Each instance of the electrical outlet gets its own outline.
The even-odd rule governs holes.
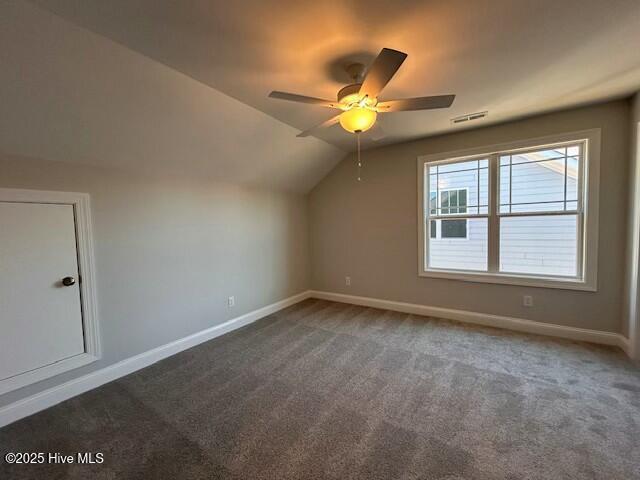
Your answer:
[[[235,296],[229,296],[228,299],[228,307],[234,307],[235,305]]]
[[[533,307],[533,297],[530,295],[524,295],[523,298],[523,306],[526,307]]]
[[[345,279],[345,285],[347,286],[351,286],[351,278],[350,276],[346,276]]]

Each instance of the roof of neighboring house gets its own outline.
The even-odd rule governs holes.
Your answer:
[[[526,161],[530,162],[535,161],[541,161],[538,165],[560,174],[564,175],[565,171],[565,164],[564,159],[567,158],[566,170],[568,178],[577,179],[578,175],[578,164],[577,157],[573,156],[567,156],[566,147],[538,151],[526,153]]]

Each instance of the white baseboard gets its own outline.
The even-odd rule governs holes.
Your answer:
[[[57,386],[43,391],[0,408],[0,427],[4,426],[57,404],[61,402],[134,372],[175,354],[249,324],[278,311],[310,297],[309,290],[253,311],[220,324],[159,347],[153,349]]]
[[[454,320],[487,326],[608,345],[618,346],[630,355],[630,341],[620,334],[538,322],[518,318],[378,299],[373,298],[318,291],[306,291],[235,318],[221,324],[153,349],[104,368],[36,394],[0,408],[0,427],[4,426],[141,369],[177,353],[254,322],[264,317],[308,298],[315,298],[414,314]]]
[[[310,297],[327,300],[396,311],[407,313],[440,318],[516,331],[557,337],[600,344],[618,346],[628,355],[630,355],[630,344],[627,338],[618,333],[606,332],[539,322],[519,318],[430,306],[379,299],[374,298],[319,291],[310,291]]]

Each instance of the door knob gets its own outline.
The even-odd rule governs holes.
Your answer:
[[[75,284],[76,282],[75,278],[70,276],[69,276],[62,278],[62,284],[65,286],[71,286]]]

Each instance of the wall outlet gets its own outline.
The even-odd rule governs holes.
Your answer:
[[[351,286],[351,278],[350,276],[346,276],[345,279],[345,285],[347,286]]]
[[[533,307],[533,297],[530,295],[524,295],[523,298],[523,306],[526,307]]]
[[[229,296],[228,299],[228,307],[234,307],[235,305],[235,296]]]

